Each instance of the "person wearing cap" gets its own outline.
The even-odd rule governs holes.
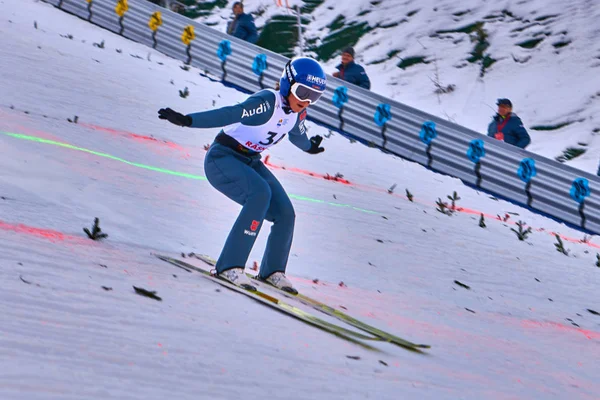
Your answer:
[[[337,66],[338,72],[333,73],[333,76],[366,89],[370,89],[371,83],[363,67],[355,63],[354,60],[355,53],[353,47],[347,47],[342,51],[341,58],[341,63]]]
[[[234,19],[228,23],[227,29],[227,33],[241,39],[254,44],[258,39],[258,34],[253,17],[249,14],[244,13],[243,4],[241,1],[237,1],[232,5],[232,10],[234,15]]]
[[[520,118],[512,112],[512,102],[506,98],[497,99],[498,110],[492,121],[488,127],[488,136],[492,137],[523,149],[530,144],[531,139]]]

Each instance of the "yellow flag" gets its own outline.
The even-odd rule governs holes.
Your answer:
[[[195,39],[194,27],[191,25],[187,25],[189,26],[186,26],[181,37],[182,42],[187,45],[190,45],[191,41]]]
[[[127,12],[129,7],[128,6],[127,0],[118,0],[117,4],[115,8],[115,11],[119,17],[123,17],[125,13],[126,12]]]
[[[151,16],[148,24],[150,28],[152,31],[156,31],[162,23],[162,17],[160,12],[156,10]]]

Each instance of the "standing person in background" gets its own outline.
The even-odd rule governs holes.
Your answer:
[[[180,126],[199,128],[223,127],[205,157],[204,169],[210,185],[243,207],[229,234],[215,267],[219,277],[248,290],[256,290],[244,271],[249,255],[265,219],[273,222],[258,275],[259,279],[290,293],[298,293],[285,274],[292,242],[295,220],[295,213],[291,202],[283,187],[261,160],[261,152],[278,143],[287,135],[290,141],[298,148],[310,154],[319,154],[325,150],[320,145],[323,138],[317,134],[309,139],[306,134],[305,122],[308,107],[318,101],[326,87],[326,75],[318,62],[310,58],[301,57],[289,61],[284,68],[277,90],[266,89],[253,94],[240,104],[184,115],[168,108],[158,110],[159,118]]]
[[[227,29],[227,33],[241,39],[254,44],[258,39],[258,34],[252,15],[244,13],[243,5],[241,1],[236,1],[233,5],[232,10],[234,15],[234,19],[228,23]]]
[[[371,83],[363,67],[355,63],[354,60],[355,53],[353,47],[348,47],[343,50],[341,57],[341,63],[337,66],[338,72],[333,73],[333,76],[366,89],[370,89]]]
[[[520,118],[512,112],[512,102],[506,98],[502,98],[497,100],[498,111],[491,122],[488,127],[488,136],[501,140],[507,143],[523,149],[530,144],[531,139]]]

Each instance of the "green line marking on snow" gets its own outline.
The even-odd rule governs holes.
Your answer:
[[[151,166],[126,160],[125,159],[108,154],[52,140],[45,139],[34,136],[8,132],[0,131],[4,135],[23,140],[52,145],[78,151],[121,162],[128,165],[156,172],[197,180],[208,180],[205,176],[186,173]],[[293,194],[289,194],[289,197],[296,200],[330,205],[331,206],[349,208],[361,212],[371,214],[380,214],[379,212],[365,209],[346,204],[331,202]]]
[[[140,168],[172,175],[199,180],[207,180],[207,178],[203,176],[180,172],[175,171],[133,162],[111,155],[87,149],[56,141],[39,138],[34,136],[5,132],[0,132],[6,135],[16,138],[40,143],[53,145],[87,153],[106,158],[117,161]]]

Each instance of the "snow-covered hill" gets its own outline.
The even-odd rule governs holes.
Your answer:
[[[294,243],[287,272],[297,287],[303,292],[367,322],[411,340],[433,345],[427,356],[412,353],[385,343],[377,344],[378,352],[369,351],[271,310],[199,277],[158,261],[151,253],[197,252],[217,255],[240,208],[211,187],[203,175],[204,146],[210,143],[218,130],[186,130],[157,119],[157,108],[168,106],[187,113],[239,102],[245,95],[203,78],[193,69],[185,72],[181,63],[35,0],[0,0],[0,375],[0,400],[74,399],[358,399],[599,399],[597,363],[600,356],[600,269],[596,265],[600,242],[555,222],[470,189],[458,181],[334,135],[324,139],[325,152],[315,156],[303,153],[285,140],[270,150],[268,164],[290,195],[297,214]],[[436,211],[436,201],[456,192],[461,211],[449,216]],[[97,243],[88,239],[81,228],[89,228],[96,216],[108,238]],[[250,260],[260,260],[269,226],[264,226]],[[520,219],[534,230],[523,242],[513,230]],[[133,286],[156,292],[162,301],[138,295]],[[568,256],[556,251],[556,233],[560,233]],[[311,124],[309,132],[327,135],[327,130]],[[327,178],[340,173],[349,185]],[[178,94],[187,86],[190,93],[186,99]],[[486,228],[480,227],[480,214],[484,213]],[[405,195],[407,188],[414,197],[411,203]]]

